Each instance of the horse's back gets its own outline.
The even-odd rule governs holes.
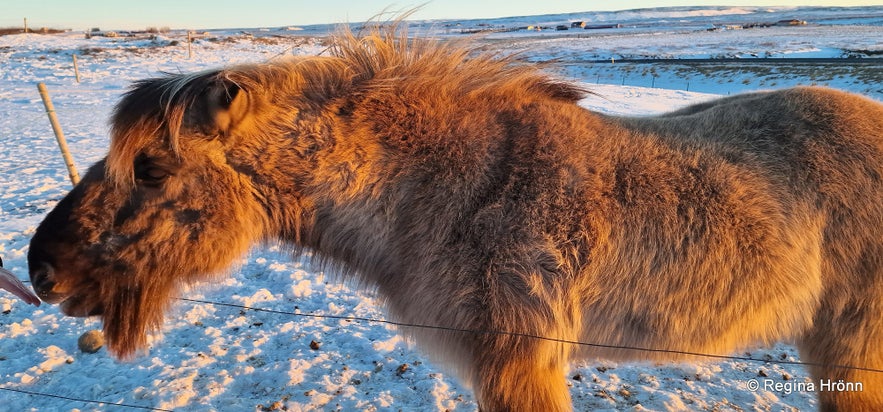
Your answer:
[[[734,164],[740,164],[776,178],[786,178],[792,189],[815,192],[842,200],[845,193],[879,186],[883,171],[883,104],[858,95],[821,87],[799,87],[778,91],[741,94],[694,105],[654,117],[615,118],[616,122],[637,133],[651,136],[662,144],[688,150],[693,149],[716,156]]]

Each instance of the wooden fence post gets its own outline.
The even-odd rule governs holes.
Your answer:
[[[73,59],[73,63],[75,74],[77,84],[78,83],[80,83],[80,76],[78,68],[78,61],[77,56],[78,55],[74,54],[72,55]]]
[[[69,173],[70,180],[74,186],[80,181],[80,179],[71,155],[68,149],[65,138],[58,121],[54,108],[47,91],[45,84],[41,82],[42,83],[38,83],[38,90],[40,94],[48,116]]]
[[[192,33],[189,29],[188,32],[188,59],[192,59]]]

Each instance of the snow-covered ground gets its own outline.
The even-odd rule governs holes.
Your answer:
[[[293,260],[277,248],[255,248],[226,280],[185,292],[148,352],[129,362],[114,361],[104,349],[89,355],[78,350],[77,338],[86,331],[101,328],[98,320],[63,317],[55,306],[32,307],[0,292],[0,411],[119,410],[124,405],[146,409],[194,411],[291,410],[476,410],[470,390],[400,337],[388,323],[344,318],[385,319],[373,295],[344,285],[302,260]],[[169,72],[184,72],[240,62],[257,62],[292,54],[319,54],[327,47],[321,38],[257,36],[228,32],[211,34],[195,42],[191,59],[180,36],[150,40],[124,41],[102,38],[85,39],[80,32],[57,35],[16,35],[0,37],[0,251],[7,268],[26,280],[28,240],[44,215],[71,188],[35,84],[46,82],[75,160],[81,171],[105,155],[108,143],[106,122],[114,104],[132,80]],[[574,364],[568,378],[576,410],[814,410],[815,394],[789,390],[791,385],[810,379],[804,367],[765,361],[799,361],[795,349],[785,345],[732,354],[762,361],[697,359],[693,364],[625,364],[600,360]],[[606,113],[655,114],[716,97],[683,90],[598,84],[593,74],[565,71],[598,93],[581,102],[588,109]],[[527,46],[534,57],[580,52],[581,43],[558,37],[521,38],[486,39],[489,46],[515,51]],[[659,54],[670,46],[683,49],[697,37],[628,38],[608,49],[626,50],[632,43]],[[736,36],[723,38],[718,46],[750,50],[764,39]],[[882,38],[879,25],[855,29],[857,36]],[[830,37],[819,43],[835,49],[853,40]],[[81,82],[75,82],[71,54],[78,53]],[[657,87],[679,80],[673,75],[659,75]],[[789,77],[788,84],[811,83],[811,78]],[[762,384],[759,391],[748,390],[752,378]],[[764,390],[763,383],[784,385],[778,390]],[[245,310],[243,305],[268,311]]]

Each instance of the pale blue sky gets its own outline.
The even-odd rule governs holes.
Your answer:
[[[400,10],[419,5],[423,1],[354,0],[69,0],[0,0],[0,27],[21,26],[24,17],[28,18],[30,27],[68,28],[78,30],[96,27],[107,29],[143,29],[149,27],[162,27],[199,29],[220,28],[264,27],[364,21],[385,9]],[[427,4],[412,17],[417,19],[502,17],[556,13],[628,9],[652,7],[709,5],[744,6],[851,6],[883,4],[883,0],[850,0],[842,1],[798,0],[715,1],[701,0],[623,0],[606,2],[602,5],[592,1],[564,0],[555,1],[531,0],[435,0]]]

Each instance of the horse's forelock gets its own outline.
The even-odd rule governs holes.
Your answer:
[[[128,187],[134,182],[133,161],[149,145],[155,145],[159,138],[173,154],[178,154],[178,136],[187,110],[220,74],[218,70],[186,75],[174,75],[137,81],[116,106],[111,119],[111,146],[108,154],[107,169],[108,174],[118,186]]]
[[[110,148],[107,157],[106,166],[106,174],[119,188],[130,188],[134,183],[134,161],[143,149],[162,134],[163,124],[152,119],[145,118],[133,124],[121,125],[113,125],[113,129]]]

